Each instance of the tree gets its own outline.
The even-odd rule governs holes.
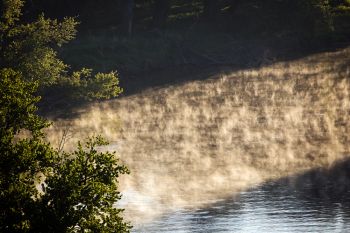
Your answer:
[[[104,152],[98,152],[96,148],[107,144],[101,137],[89,139],[84,146],[79,143],[76,151],[72,153],[61,153],[45,141],[45,136],[42,131],[50,123],[36,114],[39,98],[37,89],[55,85],[65,85],[84,89],[84,95],[88,98],[101,98],[118,95],[121,90],[118,85],[118,80],[115,73],[92,75],[88,68],[68,75],[67,66],[57,58],[57,54],[53,48],[66,42],[73,38],[76,24],[74,20],[67,18],[62,22],[46,19],[42,16],[34,23],[18,24],[24,2],[20,0],[2,0],[1,4],[0,35],[0,204],[0,232],[129,232],[131,226],[124,221],[120,214],[123,210],[113,207],[120,198],[117,179],[120,175],[128,172],[127,167],[120,165],[114,153]]]
[[[127,36],[131,36],[132,35],[133,25],[134,7],[134,0],[121,0],[122,10],[122,27],[124,32]]]
[[[54,89],[60,89],[60,98],[65,97],[73,99],[107,99],[119,95],[123,90],[118,86],[119,82],[116,72],[111,72],[106,74],[102,73],[93,74],[91,70],[85,68],[80,71],[71,71],[68,65],[58,58],[56,49],[74,39],[76,32],[77,21],[73,18],[65,18],[60,22],[54,19],[47,19],[41,14],[36,21],[29,23],[21,23],[20,19],[24,1],[20,0],[1,0],[0,39],[0,68],[11,68],[22,73],[25,80],[29,82],[37,81],[41,94],[50,87],[54,87]]]
[[[0,135],[0,198],[0,232],[23,232],[30,228],[32,213],[33,208],[37,205],[35,200],[39,193],[35,186],[38,179],[37,175],[48,173],[49,164],[53,162],[54,154],[50,147],[42,141],[42,136],[41,129],[48,125],[45,121],[35,114],[36,109],[35,104],[40,98],[32,96],[37,86],[33,83],[28,83],[23,81],[19,74],[10,69],[2,69],[0,72]],[[15,142],[15,136],[19,134],[22,130],[26,130],[31,133],[31,137]]]
[[[130,231],[130,225],[124,222],[120,214],[123,210],[113,207],[120,198],[117,179],[120,175],[128,172],[127,167],[120,165],[114,153],[104,152],[98,152],[96,147],[106,145],[106,141],[99,137],[88,140],[84,147],[80,142],[77,149],[74,153],[66,153],[60,154],[48,144],[44,142],[44,135],[42,129],[48,126],[47,122],[34,112],[38,109],[34,106],[40,98],[34,96],[37,87],[36,83],[24,82],[20,74],[10,69],[1,69],[0,74],[0,168],[0,232],[126,232]],[[25,138],[18,139],[18,134],[24,130],[28,131]]]
[[[153,26],[157,28],[164,28],[167,20],[170,8],[170,0],[155,0],[154,5],[153,22]]]
[[[117,179],[120,175],[128,172],[125,166],[119,165],[114,153],[102,153],[97,151],[96,147],[108,144],[100,137],[96,138],[87,140],[84,147],[80,142],[77,150],[72,153],[64,154],[52,168],[53,175],[49,175],[45,181],[45,193],[39,201],[41,211],[33,226],[33,232],[127,232],[130,228],[129,224],[125,223],[120,215],[122,210],[118,209],[113,206],[120,198]]]

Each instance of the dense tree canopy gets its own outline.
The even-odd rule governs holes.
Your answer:
[[[127,168],[121,165],[115,154],[107,152],[99,152],[96,148],[106,145],[106,141],[99,137],[89,139],[85,144],[79,143],[76,151],[70,153],[60,152],[45,141],[45,136],[42,130],[50,124],[36,113],[38,101],[40,100],[38,88],[44,89],[56,85],[74,91],[72,96],[94,99],[106,98],[118,95],[121,91],[118,85],[118,80],[115,73],[93,75],[91,70],[85,69],[69,74],[68,66],[59,59],[54,48],[67,42],[74,37],[76,22],[71,18],[67,18],[61,22],[45,18],[41,15],[36,21],[29,23],[20,23],[21,9],[24,1],[16,0],[2,0],[1,5],[0,38],[0,207],[0,232],[61,232],[129,232],[131,226],[124,221],[120,214],[122,210],[115,207],[116,202],[121,198],[118,189],[118,176],[128,172]]]
[[[21,22],[22,9],[24,2],[20,0],[2,0],[2,17],[0,23],[0,68],[10,68],[22,73],[25,80],[30,82],[37,81],[40,91],[44,91],[47,87],[53,87],[60,90],[60,98],[64,97],[64,94],[70,98],[79,99],[105,99],[117,96],[123,91],[118,85],[119,81],[116,72],[92,74],[92,70],[85,68],[79,71],[71,71],[68,65],[63,62],[57,55],[56,49],[73,39],[76,34],[77,21],[73,18],[65,18],[61,21],[45,18],[42,14],[32,22]]]
[[[39,99],[32,94],[36,89],[36,84],[24,82],[19,74],[12,70],[3,68],[0,72],[0,115],[1,119],[0,138],[0,190],[1,188],[0,199],[1,210],[0,219],[1,232],[20,232],[30,228],[30,220],[33,214],[33,207],[35,207],[35,199],[38,195],[38,191],[35,186],[39,173],[47,174],[49,165],[53,162],[54,154],[50,147],[41,140],[41,129],[46,126],[46,122],[35,114],[36,107],[34,105]],[[15,137],[22,130],[26,130],[32,133],[32,137],[20,140],[16,142]]]
[[[107,0],[101,5],[99,1],[93,0],[88,1],[80,0],[76,1],[40,0],[34,0],[26,6],[29,13],[34,12],[43,11],[54,17],[62,17],[67,14],[74,16],[79,16],[86,28],[93,26],[103,27],[107,25],[120,27],[124,33],[130,33],[133,24],[141,24],[152,19],[150,25],[153,27],[164,27],[170,15],[172,19],[187,16],[196,15],[203,19],[227,25],[228,28],[237,29],[234,25],[246,25],[251,18],[260,26],[261,21],[270,25],[273,29],[276,24],[287,29],[294,27],[293,29],[301,29],[303,33],[321,34],[330,29],[336,29],[340,32],[344,33],[344,25],[349,25],[348,21],[350,13],[350,3],[346,0],[268,0],[264,1],[254,0],[193,0],[189,1],[181,0],[168,0],[164,1],[152,0]],[[245,18],[241,18],[244,14]],[[288,18],[288,22],[284,21]]]
[[[100,137],[89,139],[85,145],[79,144],[76,152],[60,154],[48,144],[44,142],[44,136],[41,130],[49,124],[35,113],[36,109],[35,105],[40,98],[34,96],[37,87],[36,83],[23,81],[21,74],[10,69],[1,69],[0,74],[0,173],[0,232],[129,232],[130,226],[124,222],[120,214],[122,210],[115,208],[114,205],[120,198],[117,178],[128,171],[125,166],[121,166],[115,154],[98,152],[96,147],[106,145],[105,141]],[[25,135],[19,138],[19,133],[26,129]]]

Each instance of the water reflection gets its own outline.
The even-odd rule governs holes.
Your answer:
[[[281,179],[276,181],[268,182],[252,189],[242,192],[237,196],[233,196],[224,200],[218,200],[203,208],[195,209],[178,209],[152,222],[134,227],[134,232],[350,232],[350,194],[348,185],[349,181],[348,168],[350,161],[345,161],[337,164],[330,169],[315,169],[301,175]]]

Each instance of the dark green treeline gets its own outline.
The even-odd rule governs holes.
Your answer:
[[[163,29],[178,23],[190,25],[197,21],[220,26],[224,30],[248,34],[295,31],[299,37],[312,38],[319,37],[340,41],[348,40],[350,33],[350,0],[227,0],[105,0],[101,1],[93,0],[33,0],[26,3],[25,18],[30,19],[42,12],[48,17],[57,18],[62,18],[66,16],[76,16],[81,23],[80,30],[85,30],[93,28],[113,28],[121,34],[130,36],[133,32],[152,29]]]

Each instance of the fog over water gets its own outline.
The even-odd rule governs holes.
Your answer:
[[[269,181],[292,175],[298,175],[318,167],[329,168],[336,161],[349,156],[350,134],[350,123],[349,119],[350,107],[350,50],[346,49],[338,52],[318,54],[295,61],[278,63],[258,68],[217,74],[205,80],[188,82],[182,84],[147,90],[141,93],[93,105],[82,110],[78,118],[67,120],[57,120],[48,132],[48,137],[54,145],[58,145],[64,131],[68,129],[68,139],[64,148],[69,150],[76,141],[93,134],[102,134],[112,143],[107,149],[116,150],[125,164],[130,168],[132,174],[121,177],[121,189],[124,194],[121,204],[126,210],[125,215],[134,225],[158,220],[178,210],[191,211],[215,206],[218,200],[232,199],[235,194]]]

